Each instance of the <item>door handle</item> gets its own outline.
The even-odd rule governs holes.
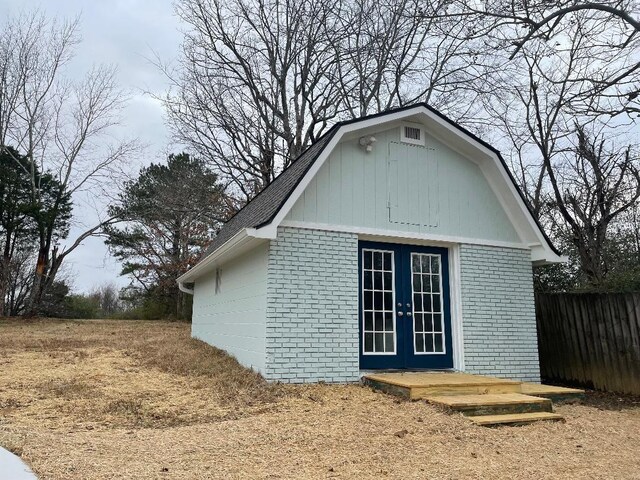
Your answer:
[[[412,316],[412,313],[411,312],[407,312],[407,316],[410,317]]]
[[[403,312],[402,311],[398,311],[397,315],[398,317],[402,317],[403,316]]]

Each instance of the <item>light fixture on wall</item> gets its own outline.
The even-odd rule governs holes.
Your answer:
[[[370,152],[373,150],[373,146],[377,141],[377,139],[373,136],[364,136],[359,138],[359,145],[364,148],[366,152]]]

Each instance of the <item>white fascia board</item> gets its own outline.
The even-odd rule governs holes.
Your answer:
[[[546,265],[550,264],[559,263],[568,263],[568,257],[563,255],[559,255],[549,249],[544,247],[541,245],[531,246],[531,257],[532,263],[536,266]]]
[[[275,238],[278,228],[286,216],[337,145],[347,135],[356,131],[400,121],[405,118],[418,114],[422,114],[455,137],[463,139],[484,157],[490,160],[490,166],[483,162],[485,166],[481,168],[504,208],[506,213],[523,242],[535,238],[536,243],[545,252],[541,255],[536,254],[533,262],[555,263],[562,262],[563,258],[555,253],[550,247],[548,243],[517,190],[504,166],[496,153],[472,137],[466,134],[422,105],[416,105],[416,107],[398,112],[348,124],[341,126],[283,205],[269,225],[256,229],[255,235],[265,238]],[[505,198],[505,189],[511,198]],[[477,159],[471,159],[477,164]]]
[[[272,223],[258,229],[254,228],[247,228],[246,230],[248,235],[255,238],[259,238],[272,240],[276,238],[277,231],[277,227]]]
[[[339,225],[298,221],[282,221],[281,226],[306,229],[358,234],[361,239],[376,241],[393,241],[401,244],[403,240],[414,242],[428,242],[428,244],[436,246],[440,245],[445,246],[460,244],[470,244],[499,247],[529,250],[529,246],[522,243],[457,236],[453,236],[428,233],[420,233],[398,230],[391,230],[345,225]]]
[[[248,229],[246,228],[241,230],[214,251],[177,279],[177,282],[181,291],[192,290],[187,287],[183,287],[185,283],[191,283],[204,274],[212,270],[218,265],[252,248],[265,241],[265,237],[255,237],[255,229]]]

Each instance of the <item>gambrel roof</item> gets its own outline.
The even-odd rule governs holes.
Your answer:
[[[442,135],[454,135],[462,152],[471,155],[480,155],[493,160],[491,175],[495,175],[513,211],[510,216],[517,230],[528,230],[528,237],[535,238],[527,246],[537,251],[531,260],[538,263],[553,263],[561,261],[560,252],[556,249],[531,211],[522,193],[499,151],[455,122],[428,105],[423,103],[395,109],[356,119],[337,123],[287,167],[278,177],[225,224],[198,264],[178,279],[179,283],[191,282],[231,252],[239,253],[255,244],[251,239],[275,239],[277,227],[323,162],[344,134],[407,118],[418,119],[428,123],[432,130],[436,130]]]

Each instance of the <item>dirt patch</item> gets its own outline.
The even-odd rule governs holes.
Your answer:
[[[628,410],[640,412],[640,396],[627,394],[610,393],[595,391],[589,391],[582,403],[583,405],[587,405],[602,410],[606,410],[619,411]]]
[[[640,478],[640,461],[636,452],[640,441],[640,408],[627,398],[622,409],[615,397],[590,396],[585,405],[561,405],[557,410],[567,418],[567,423],[543,423],[522,427],[485,428],[472,425],[459,415],[448,415],[424,403],[403,401],[354,385],[319,385],[294,387],[268,384],[258,375],[241,368],[229,356],[189,338],[189,325],[155,322],[42,322],[14,324],[0,321],[0,444],[21,455],[43,479],[177,478],[256,478],[273,479],[296,478],[490,478],[494,479],[567,478]]]

